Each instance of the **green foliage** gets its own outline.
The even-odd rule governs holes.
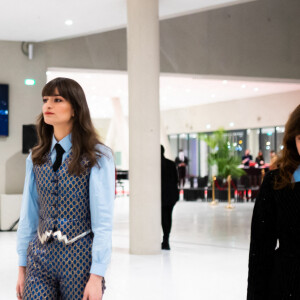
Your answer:
[[[224,129],[220,128],[217,132],[216,130],[212,135],[208,135],[200,134],[199,137],[201,140],[205,141],[210,149],[210,152],[208,156],[208,165],[212,166],[216,165],[218,169],[218,174],[216,175],[223,178],[227,178],[229,174],[234,178],[238,178],[245,174],[245,170],[238,168],[241,162],[239,157],[235,156],[230,146],[229,138],[224,134]]]

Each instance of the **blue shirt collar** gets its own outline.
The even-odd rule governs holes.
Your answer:
[[[60,141],[58,142],[62,147],[65,151],[65,153],[69,152],[70,148],[71,150],[72,144],[72,140],[71,142],[72,135],[71,133],[65,137]],[[57,139],[56,141],[55,137],[53,133],[51,148],[50,152],[51,154],[53,150],[56,143],[57,143]]]
[[[300,182],[300,164],[297,169],[295,171],[293,175],[295,182]]]

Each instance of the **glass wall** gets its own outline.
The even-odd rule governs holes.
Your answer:
[[[252,155],[254,161],[258,155],[258,153],[260,150],[260,140],[259,142],[260,136],[260,129],[248,129],[247,132],[247,149],[249,149],[251,155]]]
[[[242,157],[246,149],[249,149],[254,161],[258,154],[259,150],[262,150],[266,163],[270,163],[270,151],[275,149],[275,152],[279,152],[282,148],[282,142],[284,133],[284,129],[283,125],[278,127],[274,127],[238,130],[234,131],[228,131],[225,133],[228,137],[229,141],[228,147],[232,148],[232,149],[237,156]],[[205,176],[212,172],[211,171],[207,162],[207,156],[209,152],[209,149],[206,143],[202,140],[200,140],[197,133],[190,134],[175,134],[169,135],[169,141],[174,161],[178,154],[179,149],[183,149],[185,156],[187,156],[189,160],[189,165],[187,169],[187,176]],[[208,133],[201,133],[207,135],[212,134],[212,132]]]
[[[188,134],[180,134],[179,137],[179,146],[178,151],[181,150],[185,151],[184,152],[184,155],[189,158],[189,162],[190,160],[189,153],[189,149]],[[190,176],[189,172],[190,168],[190,161],[186,169],[187,175],[188,176]],[[177,158],[178,154],[178,152],[176,155]]]
[[[280,126],[282,127],[276,127],[276,150],[277,154],[281,150],[283,149],[283,145],[282,145],[284,133],[285,129],[284,126]]]
[[[172,135],[169,135],[169,139],[172,156],[172,158],[174,161],[178,153],[178,135],[176,134]]]
[[[271,127],[267,128],[263,128],[261,129],[260,140],[261,149],[263,154],[264,159],[266,163],[270,163],[270,154],[271,150],[272,150],[276,151],[275,136],[275,129],[274,127]]]
[[[189,134],[189,138],[188,143],[189,147],[189,156],[188,154],[189,160],[189,175],[192,176],[198,176],[199,172],[199,150],[198,135],[196,134]]]
[[[229,142],[228,148],[229,148],[233,151],[235,155],[240,157],[241,159],[247,146],[247,141],[246,130],[242,130],[240,131],[228,131],[226,135],[228,136]]]

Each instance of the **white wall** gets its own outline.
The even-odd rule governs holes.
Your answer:
[[[30,62],[27,57],[22,54],[21,49],[21,43],[17,42],[0,42],[0,83],[9,84],[9,137],[0,137],[0,194],[6,193],[8,194],[21,193],[23,187],[25,171],[25,162],[27,155],[21,153],[22,149],[22,125],[35,123],[36,117],[41,110],[42,103],[41,99],[41,90],[46,81],[46,69],[43,54],[42,47],[36,46],[34,52],[34,59]],[[25,86],[23,81],[27,78],[33,78],[37,81],[35,86]]]
[[[167,134],[180,133],[205,132],[217,130],[218,128],[222,127],[226,130],[253,128],[284,125],[286,122],[290,113],[294,110],[296,106],[300,104],[300,91],[286,93],[247,99],[230,101],[197,106],[183,109],[178,109],[161,112],[165,122]],[[212,126],[209,130],[205,127],[208,123]],[[230,128],[229,123],[234,121],[234,126]]]

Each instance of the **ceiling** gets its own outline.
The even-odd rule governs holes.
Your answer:
[[[74,37],[107,31],[126,27],[127,22],[126,7],[126,0],[88,0],[84,1],[80,0],[28,0],[24,1],[16,0],[0,0],[1,15],[0,22],[0,40],[36,42]],[[238,4],[256,0],[159,0],[159,15],[160,19],[164,19],[198,12],[219,7]],[[70,25],[64,24],[66,20],[70,20],[74,23]]]
[[[300,83],[280,82],[255,80],[248,78],[225,78],[218,77],[210,78],[190,75],[170,74],[160,74],[160,106],[161,110],[168,110],[219,102],[257,97],[300,90]],[[56,77],[66,77],[71,78],[79,82],[85,91],[92,118],[111,118],[113,114],[113,108],[111,102],[111,98],[116,97],[120,98],[124,114],[128,116],[128,77],[126,72],[67,69],[57,69],[51,68],[47,73],[47,79],[50,80]]]

